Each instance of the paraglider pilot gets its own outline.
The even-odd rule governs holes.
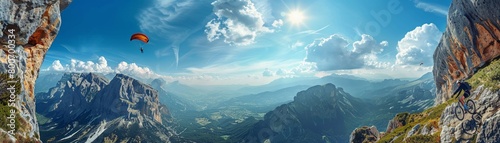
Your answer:
[[[140,33],[136,33],[132,35],[130,39],[130,41],[135,40],[142,41],[143,43],[143,44],[147,44],[149,41],[149,39],[147,35]],[[141,53],[143,53],[143,49],[142,44],[141,45],[140,49]]]

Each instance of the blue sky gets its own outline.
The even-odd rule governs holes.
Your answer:
[[[58,35],[48,52],[42,67],[43,71],[99,72],[105,73],[116,72],[143,77],[156,78],[160,77],[170,81],[178,80],[187,84],[249,84],[254,85],[267,83],[275,79],[284,77],[323,76],[331,74],[348,74],[374,80],[388,78],[415,78],[432,70],[432,55],[446,26],[446,16],[451,0],[436,1],[412,0],[387,0],[370,3],[360,0],[343,1],[339,0],[201,0],[157,0],[129,1],[110,0],[106,1],[88,0],[74,2],[62,12],[62,24]],[[150,42],[144,45],[144,53],[140,52],[138,42],[129,40],[130,36],[137,32],[141,32],[149,36]]]

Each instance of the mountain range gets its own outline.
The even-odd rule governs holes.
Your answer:
[[[292,102],[278,106],[273,110],[265,114],[264,119],[254,125],[243,138],[244,142],[345,142],[349,142],[352,130],[361,125],[370,124],[377,126],[387,125],[387,121],[392,118],[401,111],[411,111],[416,112],[421,111],[433,105],[435,96],[433,91],[434,87],[432,76],[427,74],[416,80],[407,82],[404,84],[394,85],[372,91],[373,96],[365,99],[361,98],[353,97],[342,88],[330,83],[324,85],[311,87],[306,90],[298,92]],[[395,82],[390,80],[383,81],[384,82]]]
[[[47,120],[40,122],[41,141],[74,142],[114,141],[121,142],[183,142],[169,126],[170,110],[159,102],[158,92],[150,86],[132,78],[122,74],[118,74],[110,81],[101,75],[90,73],[66,73],[56,85],[46,93],[37,94],[38,116]]]

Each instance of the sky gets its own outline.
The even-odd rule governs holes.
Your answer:
[[[321,77],[333,74],[348,74],[372,80],[378,80],[392,78],[417,78],[426,73],[432,71],[433,61],[432,56],[446,27],[447,15],[451,0],[432,1],[428,0],[381,0],[371,4],[361,0],[181,0],[109,0],[105,1],[89,0],[72,2],[62,13],[62,22],[58,35],[47,52],[41,71],[49,71],[115,73],[122,73],[144,78],[162,78],[170,82],[175,81],[192,85],[259,85],[268,83],[279,78],[308,77]],[[147,34],[150,41],[146,44],[136,40],[130,41],[130,36],[137,32]],[[144,53],[139,52],[140,47],[144,48]]]

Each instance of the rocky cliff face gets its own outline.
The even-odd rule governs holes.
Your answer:
[[[372,126],[372,127],[363,126],[365,127],[358,128],[354,130],[351,134],[349,143],[370,143],[378,141],[380,138],[380,134],[376,127]]]
[[[183,113],[189,110],[195,110],[196,108],[190,101],[186,99],[176,95],[172,93],[167,92],[165,88],[163,87],[166,85],[166,81],[165,81],[161,79],[154,79],[151,83],[152,88],[153,88],[158,91],[159,98],[160,102],[166,106],[174,117],[177,114],[185,114]]]
[[[15,109],[20,112],[17,119],[27,124],[22,124],[24,129],[15,131],[15,134],[8,134],[6,128],[0,129],[0,139],[5,140],[15,140],[23,142],[32,141],[38,141],[39,136],[37,120],[35,116],[34,87],[37,76],[45,54],[49,48],[57,34],[61,23],[61,19],[60,12],[70,4],[72,0],[35,0],[27,1],[5,0],[0,0],[0,28],[3,32],[0,32],[0,42],[1,46],[0,55],[0,73],[8,73],[9,68],[11,70],[10,74],[20,77],[19,81],[21,84],[21,92],[17,97]]]
[[[181,139],[176,134],[168,125],[164,125],[161,123],[170,123],[171,119],[169,110],[166,106],[159,103],[158,92],[148,85],[123,74],[117,74],[110,82],[104,77],[96,74],[88,73],[73,73],[64,75],[59,82],[56,87],[51,88],[49,92],[37,94],[37,104],[39,113],[43,116],[49,119],[41,123],[40,130],[42,141],[53,142],[103,142],[107,141],[122,142],[164,142],[175,141],[190,142]],[[163,121],[162,117],[170,118]]]
[[[471,75],[479,68],[483,66],[492,60],[500,56],[500,12],[497,7],[500,7],[500,1],[494,0],[454,0],[449,8],[447,28],[434,54],[434,67],[433,71],[438,93],[435,104],[440,104],[450,98],[450,93],[454,86],[454,81],[464,78]]]
[[[492,142],[499,141],[500,131],[499,116],[500,118],[500,91],[492,91],[488,89],[484,88],[484,86],[479,86],[472,94],[471,99],[478,99],[474,100],[476,108],[477,109],[475,114],[466,114],[463,120],[458,120],[455,115],[455,108],[458,103],[454,103],[446,107],[444,111],[441,116],[439,124],[442,128],[441,135],[441,142],[464,141],[473,141],[474,136],[476,136],[478,142]],[[470,130],[463,127],[470,127],[473,129]]]
[[[386,132],[389,133],[393,130],[399,127],[405,126],[407,124],[408,120],[410,114],[408,113],[399,113],[401,114],[397,114],[393,119],[389,120],[389,122],[387,126]]]
[[[43,114],[47,116],[52,117],[52,121],[56,122],[60,124],[66,124],[74,120],[86,112],[90,112],[91,107],[91,103],[95,97],[97,93],[103,89],[110,82],[105,78],[92,73],[68,73],[63,75],[61,79],[56,86],[52,88],[46,93],[40,93],[36,95],[37,103],[36,102],[37,109],[37,113]]]
[[[100,114],[104,114],[112,118],[117,116],[128,115],[128,118],[135,117],[141,118],[145,116],[150,117],[157,121],[161,123],[160,105],[159,101],[158,92],[150,86],[123,74],[117,74],[113,80],[111,80],[110,84],[103,89],[98,95],[96,99],[93,104],[98,110],[93,112]]]
[[[361,115],[367,111],[364,104],[357,99],[344,92],[342,88],[338,88],[331,84],[327,84],[322,86],[315,86],[298,93],[293,102],[279,106],[274,110],[266,114],[263,121],[257,123],[243,142],[262,142],[267,140],[273,142],[349,142],[350,131],[358,124],[352,121],[361,120]]]

